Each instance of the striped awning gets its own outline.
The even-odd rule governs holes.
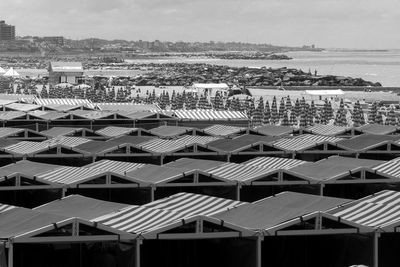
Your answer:
[[[353,202],[342,207],[339,207],[328,212],[330,214],[334,216],[339,217],[358,224],[371,227],[384,227],[400,221],[400,192],[385,190]]]
[[[333,136],[337,135],[342,134],[348,130],[348,128],[346,127],[334,125],[330,125],[318,124],[305,129],[308,131],[314,134],[322,135]]]
[[[84,182],[91,179],[96,178],[102,175],[106,175],[106,171],[99,169],[88,168],[80,167],[74,167],[64,166],[53,170],[39,174],[36,178],[53,183],[63,184],[70,185]]]
[[[94,108],[94,106],[92,102],[90,100],[86,99],[63,98],[62,98],[35,98],[34,102],[39,105],[45,106],[49,104],[65,105],[78,106],[86,106],[90,108]]]
[[[227,125],[214,124],[216,125],[213,125],[203,129],[204,132],[211,135],[218,136],[227,136],[235,134],[237,134],[246,130],[247,129],[243,127],[239,127]]]
[[[16,208],[15,206],[4,204],[0,204],[0,213]]]
[[[140,147],[146,150],[151,151],[155,153],[164,153],[173,152],[194,144],[199,144],[204,145],[210,142],[214,141],[218,139],[217,137],[205,136],[184,136],[184,137],[174,140],[154,139],[144,143],[139,144]]]
[[[8,153],[20,155],[23,155],[34,154],[38,152],[44,151],[50,148],[50,144],[43,142],[22,141],[15,144],[8,146],[4,147],[4,151]]]
[[[93,220],[116,229],[132,233],[143,234],[162,227],[196,215],[210,215],[245,203],[236,201],[208,196],[186,193],[181,193],[138,207],[133,207],[122,210],[122,211],[110,214],[95,219]]]
[[[248,120],[248,118],[243,112],[237,111],[226,111],[204,110],[177,110],[173,112],[177,118],[185,120]]]
[[[96,131],[96,133],[106,137],[116,137],[129,134],[133,132],[135,132],[139,130],[138,128],[119,127],[114,126],[109,126],[102,129]]]
[[[399,178],[400,178],[400,162],[397,158],[396,160],[392,160],[379,165],[374,167],[373,170],[382,173]]]
[[[28,112],[28,114],[30,117],[34,117],[42,120],[49,121],[57,120],[63,118],[65,118],[71,116],[67,113],[60,112],[54,111],[49,111],[36,110]]]
[[[47,145],[48,146],[60,145],[68,147],[75,147],[80,145],[92,141],[90,140],[85,138],[79,137],[72,137],[64,136],[60,136],[47,140],[43,141],[42,143]]]
[[[41,107],[42,106],[33,104],[19,103],[12,103],[5,106],[8,110],[9,109],[17,111],[26,112],[34,110],[41,108]]]
[[[209,173],[225,179],[244,182],[260,178],[265,175],[271,174],[271,170],[265,168],[248,165],[232,163],[226,163],[222,165],[207,171]]]
[[[308,162],[306,162],[306,161],[294,159],[285,158],[273,157],[259,157],[252,159],[242,163],[242,164],[250,166],[260,167],[268,169],[289,169]]]
[[[328,136],[318,135],[309,134],[305,134],[303,135],[298,136],[291,138],[286,138],[280,139],[274,142],[273,141],[273,145],[283,150],[292,151],[298,151],[302,150],[327,142],[335,143],[344,139],[341,138]]]
[[[114,172],[123,175],[126,173],[145,166],[148,164],[137,163],[127,162],[108,160],[104,159],[90,164],[85,166],[85,168],[89,168],[103,170]]]

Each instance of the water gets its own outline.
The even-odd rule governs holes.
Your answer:
[[[127,60],[128,62],[137,63],[168,63],[173,62],[196,63],[205,63],[231,66],[236,67],[248,66],[249,67],[267,67],[277,68],[284,67],[300,69],[307,72],[317,70],[318,74],[325,75],[331,75],[346,76],[363,79],[375,82],[379,82],[384,86],[400,86],[400,50],[391,50],[387,52],[352,52],[348,51],[344,52],[331,51],[317,52],[291,52],[285,53],[294,59],[292,60],[229,60],[193,58],[175,58],[143,60]],[[107,76],[118,75],[130,75],[134,76],[140,73],[136,70],[89,70],[84,73],[90,75],[103,75]],[[34,76],[47,74],[46,70],[17,70],[23,75],[30,75]]]

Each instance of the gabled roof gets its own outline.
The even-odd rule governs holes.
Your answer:
[[[40,105],[31,104],[21,103],[12,103],[7,105],[6,104],[6,109],[10,110],[26,112],[38,109],[42,108],[41,107]]]
[[[258,127],[250,131],[258,134],[270,136],[281,136],[288,135],[292,134],[296,132],[296,129],[292,127],[287,126],[267,125],[263,125],[265,126]]]
[[[207,171],[211,169],[225,164],[226,163],[221,161],[207,160],[200,159],[186,158],[179,158],[181,159],[164,164],[164,166],[189,170],[196,170]]]
[[[328,136],[327,136],[308,134],[304,134],[295,137],[278,139],[278,140],[272,143],[274,146],[280,149],[287,151],[301,151],[324,143],[327,142],[334,144],[344,139],[340,138]]]
[[[189,127],[175,126],[160,126],[150,130],[150,133],[156,135],[160,137],[169,138],[175,137],[189,133],[193,132],[193,128]]]
[[[397,130],[397,126],[388,125],[376,124],[367,124],[357,128],[357,129],[366,134],[381,135],[385,135],[395,133]]]
[[[157,139],[157,137],[145,136],[131,136],[127,135],[129,136],[121,136],[113,138],[107,141],[108,142],[112,142],[122,144],[127,143],[137,145],[148,142],[149,141],[155,139]]]
[[[135,132],[139,132],[141,130],[138,128],[118,127],[114,126],[109,126],[102,129],[96,131],[97,134],[107,137],[116,137],[124,135],[127,135]]]
[[[259,230],[267,230],[295,218],[309,214],[314,212],[323,211],[345,203],[351,200],[312,195],[290,192],[283,192],[283,193],[254,202],[230,209],[227,211],[212,215],[212,217],[240,226],[250,229]]]
[[[28,112],[28,114],[30,118],[32,117],[43,120],[48,121],[53,121],[55,120],[69,118],[70,115],[68,113],[64,113],[55,111],[49,111],[36,110]]]
[[[321,135],[335,136],[343,134],[347,131],[351,129],[350,128],[341,126],[334,125],[316,124],[316,125],[306,128],[306,131],[314,134]]]
[[[147,142],[139,144],[139,146],[147,151],[151,151],[155,153],[170,153],[178,151],[192,145],[197,144],[204,145],[217,139],[217,137],[205,136],[185,136],[179,139],[171,140],[157,139],[153,139]]]
[[[339,179],[350,175],[354,172],[364,168],[371,168],[380,164],[384,161],[360,159],[345,157],[333,156],[328,158],[318,161],[314,163],[302,164],[298,166],[292,168],[286,171],[296,176],[305,178],[306,179],[314,180],[316,182],[325,182]]]
[[[104,159],[84,166],[86,168],[100,169],[101,170],[109,171],[123,175],[126,173],[137,169],[146,166],[146,164],[129,162],[127,162],[117,161]]]
[[[104,111],[84,110],[72,110],[74,111],[70,111],[69,113],[75,116],[79,117],[83,119],[93,120],[108,119],[114,119],[114,117],[116,113],[112,112]]]
[[[35,208],[33,209],[40,212],[47,213],[69,217],[78,217],[84,219],[91,220],[109,213],[118,211],[131,206],[126,204],[104,201],[78,195],[71,195],[48,203]]]
[[[204,215],[205,216],[243,204],[243,202],[236,201],[201,195],[186,193],[180,193],[175,195],[153,202],[143,206],[128,208],[119,212],[113,213],[95,219],[93,220],[119,230],[143,235],[147,233],[149,234],[163,228],[168,225],[183,221],[194,216]]]
[[[203,129],[202,131],[207,134],[215,136],[223,136],[225,137],[242,133],[245,133],[247,130],[247,128],[243,127],[239,127],[228,125],[216,124],[211,126],[210,126]]]
[[[158,184],[167,183],[176,180],[185,176],[185,169],[169,168],[171,167],[152,165],[147,165],[143,167],[126,173],[125,174],[126,176],[142,181],[149,184]],[[189,173],[191,171],[186,171]]]
[[[368,150],[381,145],[400,140],[400,136],[380,135],[375,135],[363,134],[365,135],[360,135],[349,139],[345,139],[337,142],[337,144],[343,147],[345,147],[351,150],[358,151]]]
[[[301,160],[287,158],[271,157],[257,157],[247,161],[242,163],[242,164],[250,166],[260,167],[268,169],[289,169],[309,162]]]
[[[218,120],[224,120],[222,121],[231,120],[248,120],[248,118],[243,112],[237,111],[225,111],[205,110],[177,110],[173,112],[175,113],[174,114],[178,119],[185,120],[203,121]]]
[[[400,193],[395,191],[385,190],[366,197],[338,207],[327,212],[337,218],[348,220],[358,224],[375,228],[380,228],[381,231],[396,232],[396,228],[400,225]]]
[[[19,119],[25,120],[27,116],[25,112],[19,111],[0,111],[0,121],[8,121],[12,120]]]
[[[50,164],[40,163],[26,160],[22,160],[15,163],[4,166],[0,168],[0,177],[9,177],[15,174],[19,174],[25,176],[32,177],[41,173],[56,169],[61,167],[63,166]]]
[[[86,128],[64,127],[52,127],[51,129],[42,131],[41,133],[45,135],[50,137],[67,136],[79,136],[83,137],[87,135],[87,137],[89,137],[96,136],[94,137],[100,136],[91,130]]]

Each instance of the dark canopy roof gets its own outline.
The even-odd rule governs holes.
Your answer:
[[[267,229],[295,218],[317,211],[324,211],[350,201],[351,200],[312,195],[290,192],[284,192],[275,196],[269,197],[256,202],[236,207],[225,212],[220,213],[212,216],[224,221],[247,228],[256,230]]]
[[[64,198],[47,203],[34,209],[34,210],[46,213],[69,217],[78,217],[84,219],[91,220],[98,217],[109,213],[118,211],[122,209],[131,206],[129,205],[104,201],[82,196],[78,195],[71,195]]]
[[[320,181],[326,180],[333,179],[357,169],[364,167],[371,168],[380,164],[384,161],[361,159],[333,156],[326,159],[321,160],[317,162],[308,164],[303,164],[290,169],[290,172],[306,178],[315,180]]]
[[[269,125],[266,125],[259,127],[251,131],[259,134],[271,136],[279,136],[286,135],[294,133],[296,129],[292,127],[287,126]]]
[[[352,150],[361,150],[366,149],[372,146],[374,146],[380,143],[388,141],[396,141],[400,139],[400,136],[378,135],[372,135],[364,134],[366,135],[361,135],[348,139],[342,140],[337,142],[337,144]]]
[[[34,162],[26,160],[22,160],[15,163],[4,166],[0,168],[0,177],[10,176],[11,175],[17,173],[30,176],[34,176],[41,173],[58,168],[63,167],[58,165],[49,164]]]

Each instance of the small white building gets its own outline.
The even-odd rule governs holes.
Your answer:
[[[76,84],[78,83],[78,80],[82,78],[84,72],[83,68],[82,63],[78,62],[50,62],[48,72],[49,70],[49,84],[54,85],[61,83],[65,83]]]

